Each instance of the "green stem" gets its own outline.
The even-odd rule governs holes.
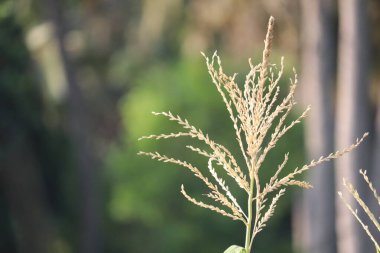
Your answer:
[[[251,177],[250,190],[248,200],[248,218],[246,226],[246,230],[245,247],[246,253],[250,253],[251,247],[251,234],[252,228],[253,210],[253,195],[254,181],[253,176]]]

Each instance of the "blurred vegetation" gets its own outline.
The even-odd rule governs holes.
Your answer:
[[[68,183],[72,177],[72,172],[70,168],[69,147],[68,142],[61,128],[51,124],[48,117],[48,106],[45,102],[41,88],[31,66],[31,58],[23,39],[23,30],[14,17],[6,10],[10,5],[3,4],[0,9],[0,130],[0,159],[2,167],[0,174],[1,178],[0,205],[0,252],[16,252],[16,239],[18,235],[13,233],[22,227],[8,205],[13,202],[10,197],[6,173],[4,161],[15,152],[19,152],[18,159],[29,162],[28,157],[24,157],[22,152],[17,150],[22,146],[26,146],[32,150],[33,162],[38,165],[26,174],[19,174],[20,178],[28,176],[30,172],[41,176],[42,188],[47,189],[45,197],[50,209],[57,216],[56,224],[62,234],[68,235],[76,227],[72,223],[67,231],[66,220],[71,218],[74,209],[69,199],[75,199],[74,192],[67,191],[70,187]],[[15,185],[15,190],[24,191],[24,185]],[[14,172],[23,172],[23,168],[11,167]],[[34,207],[29,205],[30,212],[34,212]]]

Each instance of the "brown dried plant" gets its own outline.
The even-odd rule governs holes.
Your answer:
[[[343,179],[343,185],[344,187],[360,206],[368,217],[372,222],[377,231],[380,232],[380,224],[378,219],[378,215],[375,215],[369,208],[353,185],[344,178]],[[354,210],[352,206],[343,196],[342,192],[339,191],[338,193],[343,202],[360,224],[371,240],[375,246],[376,252],[380,253],[380,248],[378,242],[376,241],[369,228],[359,216],[357,209]],[[380,198],[375,188],[372,183],[369,179],[366,171],[360,170],[359,172],[362,176],[367,185],[371,191],[375,199],[380,207]]]
[[[272,16],[269,21],[261,63],[255,65],[249,60],[250,71],[246,76],[242,90],[235,81],[236,74],[229,76],[224,73],[219,56],[215,53],[210,59],[202,53],[205,58],[208,71],[217,90],[221,96],[229,114],[236,135],[236,139],[245,163],[244,168],[239,165],[234,155],[224,146],[211,139],[208,135],[181,117],[170,112],[153,113],[167,118],[178,123],[183,128],[182,132],[144,136],[139,139],[162,139],[183,137],[187,136],[198,140],[208,146],[208,150],[192,146],[185,146],[189,149],[208,159],[208,170],[213,179],[211,180],[202,171],[190,163],[155,152],[139,152],[140,155],[145,155],[157,160],[182,166],[188,169],[208,187],[210,191],[206,196],[217,204],[211,204],[200,201],[190,196],[182,184],[181,192],[188,200],[196,205],[209,209],[232,219],[241,221],[245,226],[246,233],[244,247],[232,246],[225,252],[243,252],[250,253],[256,236],[265,226],[274,213],[278,201],[285,193],[286,188],[293,185],[308,189],[313,187],[307,182],[295,178],[311,168],[329,160],[337,158],[354,149],[362,142],[366,134],[354,144],[344,149],[320,158],[293,170],[289,174],[281,176],[282,171],[286,165],[290,154],[285,154],[284,158],[268,182],[261,182],[260,170],[269,152],[275,147],[277,142],[294,126],[307,116],[310,106],[295,120],[286,125],[286,119],[296,103],[294,97],[297,84],[297,76],[294,70],[294,78],[290,80],[290,88],[288,94],[281,100],[279,96],[280,91],[279,82],[284,70],[283,57],[279,69],[269,62],[273,36],[274,20]],[[226,182],[220,175],[223,170],[236,183],[239,188],[247,194],[247,205],[242,207],[230,189]]]

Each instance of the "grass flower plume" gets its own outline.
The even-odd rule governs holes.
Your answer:
[[[359,194],[357,190],[353,185],[344,178],[343,179],[343,185],[344,187],[360,206],[371,221],[379,233],[380,231],[380,225],[378,220],[378,216],[372,212],[364,201]],[[339,195],[343,202],[360,224],[371,240],[376,248],[376,252],[380,253],[380,247],[378,243],[375,239],[369,228],[363,221],[359,216],[358,211],[353,209],[353,208],[343,196],[342,192],[338,192]],[[370,180],[367,175],[366,171],[361,170],[359,171],[367,185],[371,191],[375,199],[380,207],[380,198],[375,188]]]
[[[264,229],[267,223],[274,214],[277,203],[284,194],[288,186],[297,186],[308,189],[312,187],[309,183],[296,178],[304,172],[322,163],[339,157],[357,147],[363,140],[366,134],[352,145],[344,149],[312,161],[308,164],[295,168],[288,174],[281,173],[288,161],[289,154],[285,154],[283,160],[277,167],[268,182],[261,182],[260,171],[269,152],[275,147],[277,142],[294,126],[307,116],[310,107],[306,108],[297,119],[287,124],[287,119],[296,102],[294,97],[297,84],[297,75],[294,70],[294,76],[290,81],[289,91],[285,97],[280,98],[280,91],[279,82],[283,73],[284,66],[282,58],[279,68],[269,62],[273,35],[274,20],[272,16],[269,21],[261,63],[255,65],[249,60],[250,69],[241,88],[235,81],[236,74],[229,76],[223,71],[221,60],[216,53],[210,59],[204,55],[208,71],[212,80],[226,107],[236,135],[236,141],[241,153],[243,164],[238,164],[238,158],[224,146],[211,139],[208,134],[197,128],[185,119],[170,112],[152,113],[156,115],[165,117],[181,126],[183,130],[180,132],[145,136],[139,139],[162,139],[188,137],[196,139],[207,146],[207,150],[194,146],[185,146],[189,149],[208,159],[207,170],[202,170],[188,162],[173,158],[157,152],[139,152],[140,155],[145,155],[157,160],[182,166],[188,169],[208,187],[209,191],[207,195],[209,202],[200,201],[188,194],[182,184],[181,191],[185,198],[196,205],[203,207],[243,223],[246,231],[244,247],[232,246],[225,252],[243,252],[250,253],[256,235]],[[223,175],[230,177],[240,190],[246,193],[246,204],[241,206],[224,179],[219,175]]]

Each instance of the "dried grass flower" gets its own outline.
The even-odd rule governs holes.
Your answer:
[[[181,192],[190,202],[243,223],[246,231],[244,247],[230,246],[231,250],[250,253],[256,235],[264,229],[267,223],[273,215],[278,202],[284,194],[288,186],[297,186],[308,189],[312,187],[310,183],[297,179],[299,175],[324,162],[337,158],[354,149],[363,141],[367,134],[350,146],[342,150],[329,154],[302,166],[295,168],[289,173],[285,175],[281,173],[286,165],[290,154],[285,154],[282,162],[278,165],[277,169],[268,182],[262,182],[260,171],[268,154],[288,131],[306,117],[311,107],[306,108],[296,119],[286,124],[289,114],[295,105],[295,93],[298,81],[296,71],[290,82],[289,91],[285,97],[280,98],[280,91],[279,82],[282,76],[284,68],[284,61],[282,57],[279,68],[269,62],[272,43],[274,24],[274,18],[270,17],[269,21],[261,63],[255,65],[249,60],[250,70],[247,74],[242,88],[235,82],[236,74],[229,76],[223,70],[220,57],[216,53],[210,58],[204,55],[207,68],[211,78],[227,109],[235,131],[237,144],[244,159],[244,165],[238,164],[238,159],[224,146],[211,139],[208,135],[183,118],[170,112],[153,112],[154,115],[165,117],[177,123],[184,129],[180,132],[145,136],[139,139],[163,139],[185,137],[196,139],[207,145],[207,149],[191,146],[186,147],[191,150],[208,159],[207,168],[211,178],[206,176],[205,171],[200,169],[188,162],[173,158],[157,152],[139,152],[138,155],[144,155],[163,162],[179,165],[188,169],[209,188],[210,192],[206,196],[211,200],[207,204],[190,196],[182,184]],[[226,182],[219,174],[227,174],[246,195],[247,204],[243,208]]]
[[[363,210],[374,226],[379,233],[380,231],[380,226],[378,216],[373,213],[368,206],[364,201],[354,186],[343,177],[343,186],[359,205]],[[344,198],[343,193],[339,191],[338,194],[346,206],[357,220],[360,224],[370,239],[373,243],[376,250],[376,252],[380,252],[380,247],[369,228],[360,217],[358,213],[358,210],[353,208],[351,204]],[[380,208],[380,198],[377,191],[368,177],[366,170],[360,170],[359,172],[362,176],[368,187],[371,191]]]

